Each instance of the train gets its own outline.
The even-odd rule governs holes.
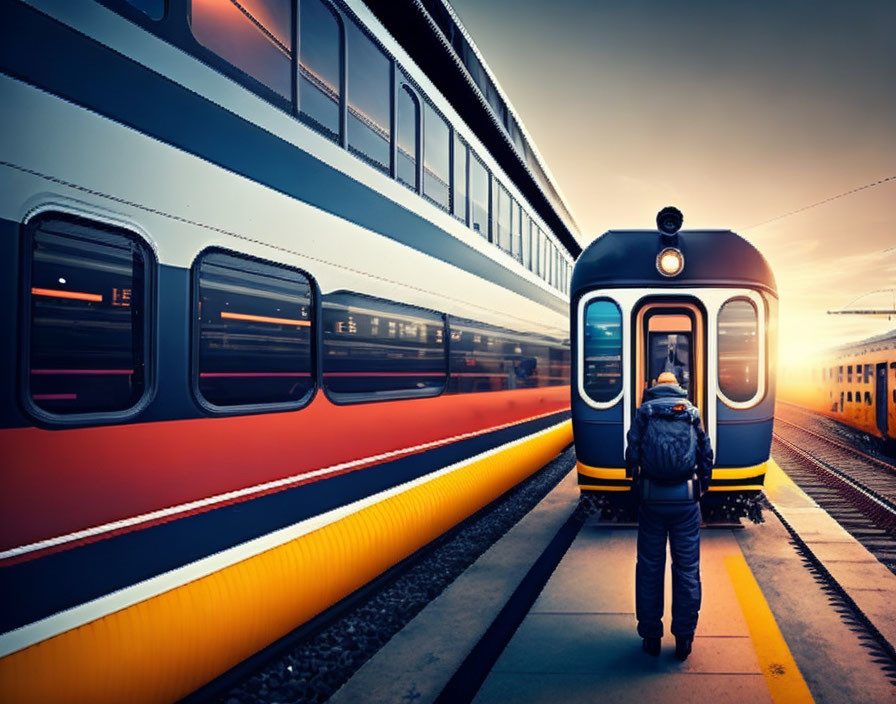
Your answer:
[[[570,399],[569,279],[582,235],[534,143],[463,25],[443,0],[1,0],[0,5],[0,267],[0,376],[0,702],[170,702],[184,698],[321,615],[543,467],[572,442]]]
[[[782,390],[782,398],[827,416],[873,437],[891,454],[896,454],[896,330],[842,345],[818,354],[807,356],[804,363],[789,375],[789,382]]]
[[[581,493],[610,507],[626,503],[632,487],[625,469],[626,436],[643,393],[665,371],[673,372],[700,413],[716,457],[712,480],[703,503],[705,517],[731,517],[747,513],[762,491],[771,446],[776,386],[778,297],[774,275],[765,258],[751,243],[730,230],[680,230],[683,216],[676,208],[666,208],[657,216],[657,229],[608,231],[590,244],[578,258],[573,271],[570,294],[572,358],[572,418]]]

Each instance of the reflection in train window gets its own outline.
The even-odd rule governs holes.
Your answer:
[[[342,92],[341,69],[342,46],[341,29],[337,15],[321,0],[301,0],[299,27],[300,35],[299,47],[298,100],[299,118],[305,123],[334,141],[340,141],[340,99]]]
[[[423,192],[425,196],[444,209],[448,211],[450,190],[449,183],[450,174],[449,169],[450,161],[449,154],[451,134],[448,125],[432,106],[425,102],[424,107],[424,165]]]
[[[506,252],[510,253],[511,231],[511,210],[513,206],[513,200],[505,187],[496,178],[495,233],[495,243],[500,248]]]
[[[470,227],[487,239],[489,239],[489,174],[485,166],[471,149],[471,156],[469,169],[470,203]]]
[[[531,269],[531,245],[532,231],[534,226],[527,212],[523,211],[522,233],[521,248],[521,262],[526,269]]]
[[[523,211],[520,203],[514,203],[512,207],[512,223],[511,228],[512,234],[511,249],[511,253],[518,261],[522,261],[522,242],[523,220]]]
[[[390,170],[391,130],[391,61],[374,43],[361,28],[349,20],[346,24],[346,37],[348,61],[347,90],[347,112],[348,146],[350,151],[372,165],[386,172]]]
[[[531,269],[536,275],[541,276],[542,269],[541,267],[543,243],[544,236],[540,228],[533,221],[533,231],[532,244],[533,248],[532,255]]]
[[[29,314],[30,319],[27,379],[28,400],[41,410],[55,414],[97,413],[122,411],[136,406],[147,388],[147,310],[150,255],[147,247],[125,231],[71,217],[44,215],[29,222],[31,280]]]
[[[467,146],[455,131],[454,142],[453,184],[452,197],[452,211],[454,216],[466,223],[467,219],[467,165],[468,161]]]
[[[323,302],[323,352],[322,357],[324,386],[329,396],[338,402],[358,402],[385,399],[409,398],[439,395],[445,388],[447,368],[443,315],[429,310],[346,292],[325,295]]]
[[[403,85],[398,94],[397,103],[397,159],[396,176],[400,182],[417,192],[417,168],[420,121],[420,112],[418,100],[413,92],[407,85]]]
[[[621,311],[616,304],[608,300],[595,300],[588,303],[584,312],[582,367],[582,381],[585,394],[593,401],[599,403],[607,403],[616,399],[622,388],[622,348]]]
[[[720,310],[718,320],[718,379],[720,390],[728,400],[740,403],[750,401],[757,393],[759,386],[759,376],[761,371],[758,367],[759,347],[757,310],[751,301],[743,299],[734,299],[725,303]]]
[[[560,341],[546,336],[516,332],[474,321],[451,317],[450,322],[450,368],[449,393],[462,393],[496,391],[559,385],[569,384],[569,347]]]
[[[126,0],[126,2],[141,11],[154,20],[162,19],[165,11],[165,0]]]
[[[240,3],[224,2],[217,0],[191,0],[189,11],[192,32],[198,42],[219,56],[288,100],[292,100],[292,2],[288,0],[244,0]]]
[[[307,278],[298,271],[229,254],[214,251],[201,255],[196,266],[197,294],[195,313],[197,324],[197,388],[201,399],[214,407],[225,407],[275,404],[284,407],[294,407],[304,402],[313,388],[311,357],[311,287]]]

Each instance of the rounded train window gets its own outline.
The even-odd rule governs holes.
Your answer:
[[[312,288],[310,280],[301,272],[287,267],[217,250],[211,250],[200,255],[194,267],[194,370],[195,390],[202,405],[211,411],[285,409],[300,407],[309,399],[314,387],[312,368]]]
[[[744,299],[734,299],[725,303],[720,310],[718,320],[718,381],[721,392],[729,400],[736,403],[747,402],[754,398],[759,391],[761,370],[759,366],[759,328],[758,311],[751,301]]]
[[[599,299],[588,303],[584,311],[582,362],[582,388],[586,396],[596,403],[603,404],[615,401],[622,389],[622,318],[620,308],[610,300]]]
[[[48,213],[34,218],[25,226],[29,239],[27,267],[30,273],[25,385],[28,406],[39,415],[49,414],[55,422],[74,415],[84,419],[91,414],[118,415],[135,412],[148,391],[148,301],[153,257],[148,247],[131,232],[78,217]]]

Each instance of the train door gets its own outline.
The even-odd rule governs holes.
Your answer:
[[[887,362],[876,364],[876,393],[875,397],[876,419],[876,423],[879,430],[886,436],[888,432],[888,419],[887,415],[888,405],[887,372]]]
[[[660,373],[667,371],[672,372],[693,403],[704,413],[705,397],[706,360],[704,351],[705,329],[705,316],[701,309],[692,303],[650,301],[640,306],[636,312],[635,378],[634,408],[641,403],[644,390],[655,383]]]

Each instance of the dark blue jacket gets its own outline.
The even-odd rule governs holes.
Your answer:
[[[687,400],[687,393],[677,384],[666,383],[645,390],[643,404],[639,407],[627,436],[628,445],[626,451],[626,474],[636,482],[641,471],[649,474],[649,467],[644,467],[645,455],[650,456],[650,452],[645,453],[642,443],[649,417],[658,411],[685,406],[679,412],[688,418],[695,429],[697,442],[696,452],[697,458],[697,472],[701,494],[709,488],[714,457],[709,438],[705,432],[697,408]]]

